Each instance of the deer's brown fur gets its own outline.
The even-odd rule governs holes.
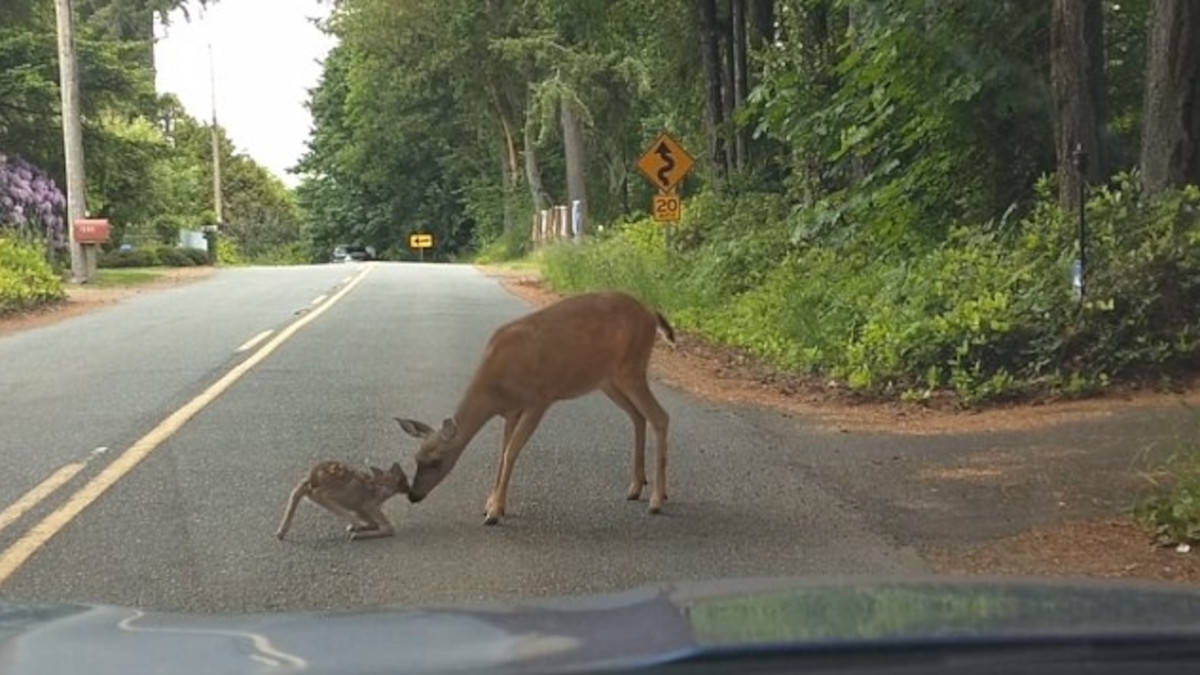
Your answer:
[[[668,416],[650,390],[646,374],[657,332],[674,344],[674,331],[666,319],[627,294],[611,292],[574,295],[497,328],[485,347],[482,358],[453,416],[445,419],[439,431],[417,420],[396,418],[406,432],[423,440],[416,457],[417,467],[408,499],[418,503],[448,474],[469,442],[489,419],[500,415],[505,421],[502,447],[496,478],[487,501],[485,524],[495,524],[504,513],[508,486],[515,460],[552,403],[600,390],[630,417],[635,437],[632,468],[626,498],[637,500],[646,482],[644,465],[646,424],[648,420],[656,435],[657,465],[648,510],[657,514],[666,498],[666,472]]]
[[[289,497],[283,518],[276,532],[276,537],[282,539],[288,530],[299,502],[305,498],[350,522],[346,529],[351,540],[392,536],[395,530],[381,510],[381,505],[394,495],[407,492],[409,488],[407,477],[398,462],[394,463],[387,471],[371,466],[369,472],[355,470],[339,461],[322,461],[314,466],[307,477],[298,483]]]

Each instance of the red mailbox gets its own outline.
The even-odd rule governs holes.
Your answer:
[[[74,226],[75,242],[82,244],[99,244],[108,242],[110,235],[110,223],[105,219],[79,219],[74,222]]]

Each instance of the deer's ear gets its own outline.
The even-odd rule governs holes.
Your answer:
[[[453,418],[446,418],[443,422],[442,427],[439,433],[442,439],[446,441],[453,439],[457,432],[457,424]]]
[[[406,433],[414,437],[423,439],[428,437],[434,433],[434,430],[429,426],[419,421],[410,419],[400,418],[394,418]]]
[[[402,467],[399,462],[395,462],[389,469],[389,472],[394,475],[403,475],[404,473]]]
[[[379,478],[383,476],[384,472],[379,468],[374,466],[370,466],[370,470],[372,474],[375,478]]]

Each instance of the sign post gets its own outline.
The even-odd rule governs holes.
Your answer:
[[[409,239],[409,247],[418,250],[420,254],[420,261],[423,262],[424,258],[424,250],[433,247],[433,235],[429,234],[410,234]]]

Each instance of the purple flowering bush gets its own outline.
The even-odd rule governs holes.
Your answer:
[[[65,245],[64,196],[48,175],[22,159],[0,153],[0,316],[61,300],[64,296],[61,280],[46,259],[46,245],[60,249]]]
[[[66,243],[65,217],[65,197],[52,179],[43,171],[19,157],[0,153],[0,234],[14,233],[24,238],[32,238],[44,241],[52,248],[62,248]]]

